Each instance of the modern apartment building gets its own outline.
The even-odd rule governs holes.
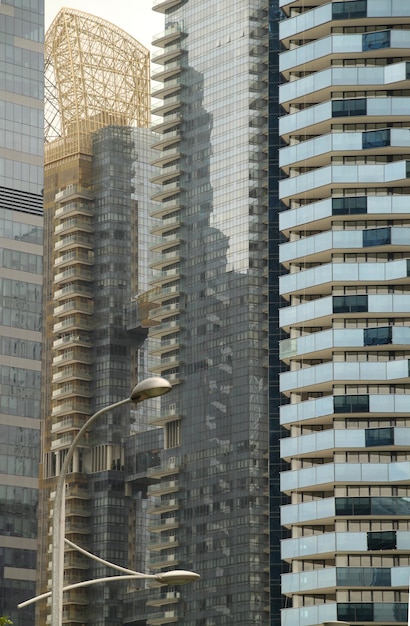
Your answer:
[[[49,589],[51,524],[55,478],[75,434],[94,412],[128,396],[133,385],[148,374],[149,358],[145,345],[149,307],[143,298],[148,286],[148,266],[146,258],[151,239],[148,210],[153,187],[148,181],[153,176],[149,103],[149,53],[143,46],[117,27],[97,17],[76,10],[62,9],[48,30],[46,37],[45,262],[45,327],[43,368],[44,372],[42,415],[44,422],[41,471],[42,481],[39,574],[39,591]],[[76,451],[69,476],[66,507],[66,537],[102,558],[127,566],[137,566],[130,538],[129,520],[139,520],[138,495],[147,485],[133,486],[130,482],[141,479],[134,461],[140,449],[137,433],[131,437],[125,454],[123,443],[131,431],[129,410],[123,408],[100,419]],[[122,583],[107,585],[91,590],[79,589],[65,594],[63,623],[120,626],[123,622],[123,594],[128,588]],[[113,574],[72,548],[65,553],[65,584]],[[161,433],[146,437],[142,444],[158,455]],[[49,608],[44,601],[39,608],[38,624],[47,624]],[[125,484],[125,463],[129,482]]]
[[[280,216],[280,229],[287,241],[280,246],[280,260],[284,269],[279,290],[287,305],[280,312],[280,325],[288,336],[280,345],[281,359],[289,370],[281,374],[281,390],[288,403],[281,407],[281,423],[290,436],[281,441],[281,456],[290,466],[281,476],[281,489],[290,502],[282,508],[282,523],[291,536],[282,543],[282,557],[290,570],[282,578],[282,589],[290,605],[282,613],[283,626],[308,626],[338,619],[351,623],[407,624],[410,553],[410,429],[409,345],[410,341],[410,167],[410,8],[407,2],[368,0],[336,2],[280,0],[285,17],[280,24],[280,38],[285,50],[280,57],[280,70],[283,78],[278,97],[284,113],[279,124],[282,141],[280,198],[286,209]]]
[[[158,596],[147,622],[151,626],[172,623],[188,626],[269,624],[268,393],[267,185],[268,3],[264,0],[238,0],[235,4],[211,0],[155,0],[153,9],[164,14],[164,30],[152,40],[157,49],[152,58],[158,67],[153,73],[155,103],[153,113],[162,117],[153,125],[157,136],[155,164],[161,169],[153,181],[161,186],[153,199],[159,203],[152,215],[156,219],[152,290],[150,294],[151,316],[157,324],[149,330],[159,362],[156,371],[174,384],[174,390],[162,402],[162,417],[154,422],[164,427],[164,448],[159,466],[150,471],[157,483],[147,488],[150,496],[158,498],[151,511],[151,566],[157,570],[179,567],[200,572],[200,582]]]
[[[40,387],[42,268],[43,106],[43,1],[4,0],[0,5],[1,67],[0,104],[0,317],[0,359],[1,381],[0,416],[0,615],[9,615],[17,625],[29,626],[33,625],[34,611],[29,609],[17,615],[17,604],[34,593],[35,587],[39,447],[40,433]]]

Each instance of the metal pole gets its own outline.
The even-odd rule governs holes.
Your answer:
[[[127,398],[118,402],[103,408],[98,411],[87,420],[75,436],[68,450],[59,474],[56,485],[54,502],[53,521],[51,583],[51,593],[52,597],[51,608],[51,626],[62,626],[63,602],[64,553],[65,525],[65,479],[70,467],[74,452],[84,434],[90,427],[94,421],[107,412],[131,402],[131,398]]]

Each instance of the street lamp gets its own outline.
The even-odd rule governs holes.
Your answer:
[[[87,587],[96,584],[114,581],[125,580],[132,580],[145,579],[152,580],[164,585],[179,585],[193,582],[199,579],[200,575],[192,571],[180,570],[175,570],[151,575],[137,572],[112,563],[101,558],[85,550],[67,539],[65,539],[65,543],[92,559],[111,568],[125,573],[125,575],[107,577],[83,581],[69,585],[63,588],[63,592],[82,587]],[[18,608],[23,608],[41,600],[52,596],[52,590],[18,604]]]
[[[53,520],[51,583],[51,592],[48,594],[52,596],[51,609],[51,626],[62,626],[63,598],[64,556],[65,520],[65,480],[75,451],[83,435],[100,416],[114,409],[132,402],[138,403],[150,398],[161,396],[169,392],[172,388],[171,384],[162,377],[152,377],[142,381],[134,387],[129,397],[101,409],[88,419],[74,437],[66,455],[57,480],[55,492]],[[145,579],[148,575],[142,575]],[[133,575],[138,574],[133,571]]]

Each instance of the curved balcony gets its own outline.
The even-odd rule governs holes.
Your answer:
[[[356,383],[368,384],[369,380],[373,384],[401,384],[408,383],[409,373],[409,361],[405,359],[387,362],[327,362],[294,371],[283,372],[279,375],[281,392],[286,394],[292,391],[311,390],[331,393],[334,383],[352,384]]]
[[[285,505],[281,507],[281,523],[288,528],[297,525],[333,525],[336,518],[342,519],[353,518],[368,519],[374,516],[381,520],[402,519],[408,518],[410,511],[409,500],[405,497],[393,496],[351,497],[325,498],[298,504]],[[320,537],[323,541],[322,548],[326,550],[326,538],[332,535],[324,534],[281,541],[284,548],[283,552],[287,559],[292,552],[306,550],[307,554],[317,548],[320,552],[320,546],[315,544],[317,540],[320,544]],[[406,539],[408,539],[408,530],[397,534],[396,541],[397,548],[406,549]],[[336,545],[338,545],[338,540],[336,536]],[[304,540],[306,544],[304,549]]]
[[[367,196],[330,198],[316,202],[297,208],[284,211],[279,215],[280,230],[288,237],[290,230],[306,230],[306,225],[310,225],[308,230],[331,230],[335,216],[343,216],[343,220],[358,220],[358,215],[369,216],[373,220],[400,219],[408,213],[409,197],[402,195],[396,196]]]
[[[182,202],[181,194],[179,193],[169,198],[164,200],[160,203],[154,205],[151,212],[151,216],[157,218],[162,218],[162,223],[166,228],[173,223],[180,223],[180,216],[178,212],[181,208],[184,208],[184,204]],[[161,231],[161,225],[154,231],[156,232]]]
[[[164,116],[162,120],[152,125],[152,131],[159,134],[164,133],[168,130],[172,129],[176,130],[179,124],[181,123],[182,119],[180,112],[175,113],[171,113]]]
[[[279,118],[279,132],[285,141],[289,141],[289,136],[294,134],[305,135],[321,135],[330,133],[333,125],[337,122],[342,124],[363,122],[365,117],[367,122],[371,122],[373,117],[378,123],[397,122],[408,122],[408,115],[406,118],[406,111],[410,105],[410,98],[403,96],[401,97],[375,97],[344,99],[327,101]]]
[[[170,162],[174,161],[182,156],[179,145],[178,147],[166,149],[160,154],[155,159],[152,164],[156,166],[163,166]]]
[[[85,330],[85,331],[93,329],[94,325],[92,320],[88,316],[80,315],[70,315],[70,316],[57,323],[53,327],[53,334],[57,334],[63,331],[77,330]]]
[[[154,35],[152,42],[153,47],[159,47],[163,48],[168,45],[172,42],[177,40],[181,38],[183,34],[182,26],[177,22],[170,22],[164,32]]]
[[[94,361],[91,352],[88,350],[78,348],[74,348],[65,352],[54,357],[52,362],[53,366],[69,365],[77,362],[85,364],[90,364]]]
[[[179,77],[167,80],[158,87],[153,88],[152,93],[152,97],[155,98],[162,99],[172,95],[180,91],[181,87],[181,81]]]
[[[181,138],[181,132],[180,128],[175,130],[172,130],[165,132],[161,136],[157,136],[153,145],[153,149],[160,150],[164,150],[180,142]]]
[[[181,597],[180,591],[163,591],[160,596],[147,601],[147,606],[161,606],[170,604],[177,603]]]
[[[177,313],[179,313],[180,309],[180,302],[177,303],[165,304],[154,309],[149,312],[149,318],[155,320],[161,320]],[[162,349],[162,343],[161,346]]]
[[[160,189],[152,196],[152,200],[157,201],[163,201],[176,195],[180,190],[180,181],[178,180],[176,181],[172,181],[164,183]]]
[[[65,402],[58,404],[52,408],[52,416],[64,415],[68,415],[74,413],[89,415],[91,414],[91,405],[89,402],[81,401],[74,401]]]
[[[173,515],[172,517],[168,517],[164,519],[150,520],[148,524],[148,531],[154,533],[163,533],[161,532],[177,529],[179,526],[179,521],[177,515]]]
[[[67,282],[71,282],[74,280],[79,280],[91,282],[94,280],[94,274],[89,270],[84,268],[78,267],[71,267],[55,275],[54,280],[54,284],[63,284]]]
[[[288,47],[291,39],[321,39],[330,35],[332,27],[343,24],[342,17],[337,11],[339,7],[335,8],[329,3],[304,12],[292,18],[286,19],[279,23],[279,36],[283,43]],[[344,16],[344,21],[349,20],[349,25],[354,26],[366,26],[369,22],[370,17],[372,25],[385,25],[387,20],[389,25],[402,24],[405,17],[409,17],[410,13],[408,7],[402,4],[397,12],[395,4],[393,8],[390,2],[384,3],[380,6],[377,0],[367,0],[365,12],[358,4],[356,12],[352,4],[352,10]]]
[[[394,86],[394,89],[406,89],[407,84],[408,66],[407,62],[403,61],[392,65],[372,67],[343,67],[326,69],[284,84],[279,87],[279,102],[285,108],[290,105],[311,103],[316,104],[317,102],[331,99],[332,93],[336,88],[340,90],[353,91],[358,88],[362,91],[367,90],[375,91],[380,90],[386,90],[387,86]]]
[[[180,294],[180,286],[179,282],[176,284],[168,286],[164,286],[163,288],[158,287],[158,288],[152,290],[149,295],[149,302],[156,303],[161,303],[165,299],[169,298],[170,296],[175,295],[175,296]]]
[[[84,419],[77,417],[67,417],[58,422],[55,422],[52,426],[51,430],[52,434],[57,433],[61,433],[80,429],[84,423]]]
[[[328,622],[347,621],[351,623],[357,622],[362,623],[373,623],[396,626],[398,622],[405,624],[407,623],[407,616],[408,604],[395,602],[367,602],[353,603],[355,602],[342,603],[330,602],[332,603],[312,606],[305,606],[298,608],[283,609],[281,612],[282,626],[316,626],[320,624]]]
[[[295,559],[300,559],[316,557],[318,559],[325,559],[329,558],[334,559],[335,554],[360,552],[363,553],[368,551],[367,532],[334,532],[316,536],[286,539],[281,542],[281,555],[284,560],[291,562]],[[410,534],[408,531],[398,531],[396,535],[397,545],[398,550],[408,549]],[[392,573],[391,580],[398,586],[397,572]],[[402,570],[404,576],[407,568],[396,568]],[[356,568],[349,568],[350,571]]]
[[[147,508],[147,513],[155,515],[162,514],[179,509],[178,498],[174,496],[166,498],[162,499],[162,498],[153,504],[149,504]]]
[[[312,400],[284,405],[280,407],[280,424],[288,428],[293,424],[303,422],[307,424],[324,423],[331,423],[335,413],[340,414],[345,414],[349,416],[357,416],[370,414],[371,417],[383,417],[388,418],[395,415],[408,413],[408,409],[409,403],[407,395],[402,395],[368,394],[370,395],[352,396],[328,396]]]
[[[279,280],[280,294],[285,297],[298,294],[302,295],[313,294],[320,294],[324,295],[330,293],[333,285],[364,285],[385,283],[390,284],[407,284],[410,273],[409,259],[400,259],[400,260],[383,263],[330,263],[302,271],[281,276]]]
[[[75,312],[88,314],[90,315],[94,312],[94,307],[93,303],[88,300],[84,300],[83,298],[77,297],[59,306],[55,307],[54,312],[54,316],[65,316],[69,313],[75,313]]]
[[[369,247],[374,252],[384,252],[405,251],[407,246],[410,246],[410,227],[385,227],[362,230],[331,231],[318,234],[294,241],[279,245],[279,252],[280,262],[287,268],[292,262],[315,263],[326,263],[330,262],[334,254],[340,252],[364,250]]]
[[[408,583],[410,568],[403,567],[399,568],[378,567],[328,567],[314,571],[287,574],[283,574],[281,578],[282,582],[282,593],[286,595],[297,593],[325,593],[338,588],[378,588],[407,587]],[[405,581],[407,575],[407,583]]]
[[[63,287],[59,289],[54,292],[54,300],[57,301],[63,300],[68,297],[77,295],[86,298],[92,298],[93,296],[92,287],[89,285],[83,285],[79,282],[74,282]]]
[[[178,623],[184,615],[183,609],[171,609],[166,611],[154,613],[149,615],[147,619],[147,626],[162,626],[167,624]]]
[[[349,165],[331,165],[313,170],[313,171],[288,178],[279,182],[279,197],[284,203],[289,203],[291,199],[301,197],[308,199],[330,197],[336,188],[353,189],[370,187],[374,188],[390,186],[410,187],[410,168],[407,159],[391,163],[381,164]]]
[[[51,449],[52,451],[61,450],[65,448],[69,448],[74,438],[75,434],[76,433],[71,433],[69,434],[67,433],[63,435],[62,436],[55,439],[51,442]],[[83,445],[82,447],[87,447]]]
[[[152,327],[151,332],[151,336],[159,338],[166,335],[180,330],[181,326],[179,320],[171,320]]]
[[[152,62],[156,64],[164,64],[169,61],[178,57],[182,54],[183,50],[181,47],[181,42],[179,41],[174,44],[165,46],[167,47],[153,52],[151,58]]]
[[[161,359],[160,363],[151,367],[152,373],[157,373],[161,375],[167,376],[166,372],[168,368],[178,367],[182,363],[181,359],[180,354],[167,356],[166,353]],[[170,382],[171,382],[172,378],[169,378]]]
[[[73,251],[66,252],[55,259],[54,263],[54,267],[63,267],[67,265],[83,264],[89,266],[93,265],[94,260],[92,252],[84,253],[84,251],[76,250],[71,250]]]
[[[56,339],[53,343],[53,348],[57,350],[58,349],[65,349],[68,347],[78,346],[85,347],[90,347],[91,340],[89,336],[77,332],[63,335],[63,337]]]
[[[87,367],[75,366],[64,367],[60,370],[54,373],[52,377],[52,383],[63,382],[68,382],[74,380],[92,381],[92,377],[91,368]]]
[[[166,249],[162,254],[156,254],[152,255],[152,259],[148,266],[154,269],[161,270],[165,268],[172,262],[179,262],[181,259],[181,253],[179,245],[177,249],[173,249],[167,253]]]
[[[93,213],[93,207],[88,203],[72,201],[59,207],[55,211],[55,218],[60,219],[64,217],[79,215],[87,216],[92,217]]]
[[[332,297],[328,296],[297,305],[283,308],[279,310],[280,325],[286,332],[290,332],[290,327],[304,327],[308,322],[310,327],[330,327],[334,318],[339,316],[348,317],[357,317],[357,313],[367,313],[366,317],[384,317],[388,311],[389,318],[400,317],[410,312],[410,295],[382,295],[352,296],[350,305],[348,297],[344,299],[344,307],[342,301],[337,300],[338,296]],[[285,348],[282,355],[285,356]]]
[[[329,463],[304,469],[282,472],[280,478],[282,491],[288,494],[298,491],[318,491],[333,490],[336,484],[346,485],[363,484],[369,485],[394,484],[406,484],[410,479],[410,462],[405,461],[394,463]]]
[[[164,63],[164,65],[155,70],[151,75],[151,79],[155,81],[162,82],[176,75],[181,72],[181,64],[179,60],[175,60],[168,62]]]
[[[92,392],[89,385],[76,383],[65,383],[56,389],[53,390],[52,395],[52,400],[66,398],[72,396],[87,398],[92,398]]]
[[[154,0],[152,9],[155,11],[162,13],[166,13],[169,9],[175,8],[180,5],[185,1],[183,0]]]
[[[81,186],[77,185],[69,185],[64,189],[59,192],[55,194],[55,202],[59,203],[77,200],[82,199],[90,201],[94,199],[94,195],[92,191]]]
[[[168,248],[170,244],[177,244],[181,243],[181,232],[179,228],[174,228],[168,233],[164,232],[157,243],[149,248],[153,252],[160,252],[164,251]]]
[[[337,59],[353,59],[369,57],[373,58],[391,56],[399,57],[408,55],[410,44],[407,32],[402,30],[386,30],[366,33],[350,34],[334,34],[316,41],[313,41],[282,53],[279,56],[279,70],[288,81],[291,72],[302,72],[307,73],[320,71],[329,66]]]
[[[335,451],[341,451],[375,449],[391,450],[403,447],[410,447],[410,436],[406,428],[386,427],[386,428],[326,430],[322,432],[287,438],[281,440],[281,457],[290,463],[291,459],[316,456],[322,458],[332,458]]]
[[[181,175],[181,163],[179,159],[178,162],[163,166],[160,172],[151,179],[151,182],[155,184],[162,184],[169,180],[175,179],[175,177]]]
[[[178,95],[168,97],[164,99],[164,101],[157,105],[153,107],[151,111],[151,115],[156,116],[162,116],[168,113],[174,112],[180,109],[181,105],[181,94],[176,94]]]
[[[410,129],[383,129],[372,131],[344,133],[338,132],[327,134],[283,148],[279,150],[279,165],[287,175],[290,169],[299,165],[313,167],[322,167],[330,163],[330,157],[339,154],[346,156],[382,154],[387,155],[401,155],[408,152],[410,147]]]
[[[290,359],[295,360],[315,359],[331,360],[334,351],[339,349],[362,353],[366,351],[380,350],[382,346],[388,346],[389,351],[396,350],[403,350],[403,346],[410,345],[410,328],[401,326],[390,325],[385,327],[340,329],[329,329],[296,338],[282,340],[279,344],[279,359],[286,361]]]
[[[73,234],[60,239],[55,243],[54,248],[55,251],[62,251],[65,249],[77,248],[87,248],[91,250],[93,247],[93,243],[92,238],[77,234]]]
[[[151,556],[149,560],[149,566],[148,564],[150,570],[156,570],[160,568],[168,568],[176,566],[179,562],[179,558],[176,552],[165,552],[165,551],[158,554]]]
[[[91,233],[94,228],[91,219],[75,218],[71,217],[63,221],[55,227],[55,234],[61,235],[62,233],[66,233],[80,231]]]

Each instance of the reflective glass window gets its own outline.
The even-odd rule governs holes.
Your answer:
[[[352,296],[333,296],[333,312],[336,313],[363,312],[368,312],[368,299],[367,295],[356,295]]]
[[[362,36],[362,50],[365,51],[386,48],[390,47],[390,29],[385,31],[379,31],[368,33],[364,33]]]
[[[336,515],[371,515],[371,497],[341,497],[335,499],[335,507]]]
[[[396,531],[382,531],[380,532],[367,532],[367,542],[368,550],[387,550],[396,549],[397,542],[396,539]]]
[[[347,19],[352,18],[367,17],[367,0],[357,0],[354,2],[349,1],[338,2],[332,3],[332,19]]]
[[[392,445],[394,442],[394,430],[392,427],[382,428],[365,429],[365,443],[366,447],[377,446],[381,446]]]
[[[358,412],[365,413],[369,412],[369,395],[345,395],[341,396],[334,396],[334,413],[354,413]]]
[[[338,603],[337,608],[337,619],[341,621],[354,622],[358,621],[373,622],[373,603],[362,603]]]
[[[336,569],[337,585],[348,586],[350,587],[359,586],[371,587],[376,586],[391,586],[391,568],[360,567],[342,567]]]
[[[379,130],[374,130],[362,133],[362,145],[363,149],[368,149],[380,147],[389,146],[390,144],[390,129],[383,129]]]
[[[367,213],[367,197],[345,197],[341,198],[332,198],[332,215],[355,214],[363,214]]]
[[[367,115],[367,102],[365,98],[358,98],[356,99],[334,100],[332,102],[332,117],[341,117],[350,116]]]
[[[392,327],[378,327],[374,328],[370,328],[364,329],[364,346],[376,345],[391,344],[392,342]]]

